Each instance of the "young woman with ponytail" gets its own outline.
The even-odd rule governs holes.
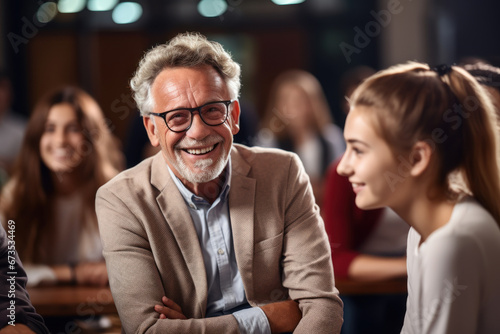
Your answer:
[[[403,333],[500,333],[500,323],[497,303],[500,298],[500,210],[498,204],[500,197],[500,177],[498,159],[498,137],[494,107],[484,89],[469,73],[458,67],[440,66],[432,69],[427,65],[414,62],[390,68],[375,74],[358,87],[351,97],[351,110],[347,118],[344,134],[347,145],[347,150],[337,169],[339,173],[348,177],[356,194],[356,205],[363,210],[389,206],[411,226],[407,245],[408,298]]]

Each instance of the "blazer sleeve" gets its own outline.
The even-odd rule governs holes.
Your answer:
[[[231,314],[215,318],[179,320],[159,319],[159,315],[154,309],[154,304],[161,304],[161,297],[167,294],[164,290],[161,278],[156,265],[148,238],[141,221],[134,213],[134,208],[124,203],[120,196],[121,191],[111,188],[102,187],[98,191],[96,199],[96,208],[103,247],[103,252],[106,262],[111,290],[122,324],[123,332],[128,333],[209,333],[217,334],[224,333],[239,333],[237,321]],[[136,208],[138,212],[141,208]]]
[[[298,157],[294,154],[290,160],[287,187],[285,192],[286,202],[285,225],[282,262],[283,268],[283,284],[292,299],[298,302],[303,316],[294,333],[339,333],[343,320],[343,305],[338,295],[338,291],[335,286],[330,248],[323,221],[319,213],[319,209],[315,202],[310,182]]]

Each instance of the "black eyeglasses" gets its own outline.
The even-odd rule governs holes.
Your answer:
[[[200,117],[204,123],[210,126],[217,126],[223,124],[226,120],[228,116],[228,106],[236,100],[228,100],[226,101],[222,101],[210,102],[198,107],[192,108],[181,108],[168,111],[161,113],[150,113],[150,115],[158,116],[164,119],[166,126],[173,132],[179,133],[186,131],[191,127],[193,120],[193,113],[198,110]]]

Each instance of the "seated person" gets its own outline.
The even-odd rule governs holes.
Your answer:
[[[407,241],[408,299],[402,333],[500,333],[498,302],[500,298],[500,269],[498,257],[500,253],[500,183],[497,121],[492,101],[484,89],[463,67],[442,65],[433,68],[424,63],[409,62],[383,70],[367,79],[355,90],[350,100],[351,106],[344,133],[348,148],[337,168],[339,174],[348,177],[356,194],[355,205],[364,210],[389,207],[411,226]]]
[[[108,281],[97,224],[94,200],[97,189],[118,172],[120,161],[120,153],[105,123],[101,110],[95,101],[86,93],[76,87],[65,87],[47,95],[36,105],[28,124],[23,144],[12,176],[1,193],[0,210],[4,227],[8,219],[16,222],[16,248],[28,274],[28,284],[32,286],[41,283],[70,283],[100,285],[106,285]]]
[[[152,146],[161,146],[161,152],[119,175],[98,190],[96,208],[111,288],[124,330],[128,333],[162,332],[181,333],[263,333],[278,332],[313,333],[339,333],[342,322],[342,304],[335,287],[328,239],[304,168],[295,154],[273,149],[251,148],[233,143],[233,135],[239,131],[240,106],[238,100],[240,84],[240,67],[218,43],[210,42],[201,34],[189,33],[177,36],[168,43],[153,48],[142,59],[131,83]]]
[[[14,334],[49,333],[44,324],[43,318],[37,314],[30,301],[26,288],[26,284],[27,278],[21,262],[15,250],[15,243],[16,227],[14,221],[9,221],[7,225],[8,230],[13,232],[7,234],[3,226],[0,226],[0,278],[1,282],[0,287],[0,334]]]

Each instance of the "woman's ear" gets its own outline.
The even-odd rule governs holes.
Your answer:
[[[410,174],[413,176],[420,176],[428,169],[430,164],[433,151],[432,147],[428,143],[424,141],[419,141],[414,144],[409,157],[411,167]]]

